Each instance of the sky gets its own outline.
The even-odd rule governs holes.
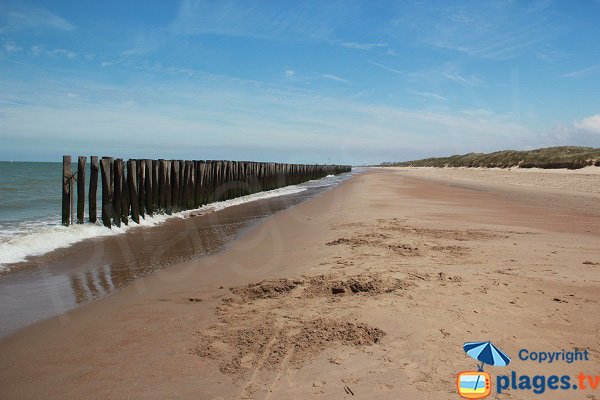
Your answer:
[[[190,0],[172,1],[84,0],[22,1],[0,0],[0,160],[60,161],[62,154],[147,158],[225,159],[290,162],[371,164],[461,153],[571,145],[600,146],[600,0],[542,1],[316,1]]]

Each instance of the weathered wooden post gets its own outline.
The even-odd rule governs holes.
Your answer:
[[[63,155],[63,172],[62,195],[62,224],[65,226],[69,226],[71,217],[71,181],[72,177],[71,166],[71,155]]]
[[[96,223],[97,219],[97,208],[96,204],[97,200],[98,169],[99,169],[97,156],[91,156],[90,173],[90,181],[88,197],[89,221],[91,223]]]
[[[159,205],[159,160],[152,160],[152,203],[153,207],[152,207],[155,212],[158,212],[160,208]]]
[[[165,192],[166,210],[167,214],[171,214],[173,205],[172,202],[171,178],[172,170],[172,162],[165,160]]]
[[[145,218],[145,164],[144,160],[139,159],[136,160],[137,168],[137,179],[138,201],[138,205],[140,217]]]
[[[77,224],[84,224],[85,193],[85,179],[86,175],[85,171],[86,167],[86,156],[79,156],[78,159],[77,187]]]
[[[131,210],[131,214],[132,220],[138,224],[140,223],[139,207],[138,198],[137,187],[138,183],[137,174],[137,166],[135,160],[127,160],[127,169],[128,171],[127,176],[129,192],[129,199]]]
[[[181,210],[185,209],[184,202],[184,187],[185,183],[184,179],[185,165],[185,161],[183,160],[179,160],[179,186],[178,193],[179,205],[179,209]]]
[[[185,188],[186,196],[185,194],[186,202],[186,209],[193,209],[195,201],[194,200],[194,185],[195,181],[194,168],[194,162],[188,160],[185,164],[187,177],[186,182]]]
[[[207,160],[205,168],[205,177],[203,183],[204,187],[205,187],[204,191],[205,195],[204,199],[206,204],[213,202],[213,197],[214,175],[214,162],[211,160]]]
[[[193,200],[193,208],[195,209],[199,207],[201,203],[200,184],[200,171],[199,173],[200,165],[200,161],[193,161],[193,168],[192,166],[193,174],[193,180],[194,184],[192,189],[193,195],[192,194]]]
[[[189,189],[188,185],[189,177],[189,168],[188,161],[182,161],[182,165],[181,172],[182,170],[181,189],[182,187],[181,194],[181,205],[183,210],[188,210],[188,203],[187,205],[189,194]]]
[[[113,199],[113,207],[114,211],[113,218],[113,222],[117,227],[121,227],[121,217],[122,195],[122,165],[120,159],[116,159],[113,163],[114,164],[113,169],[114,174],[113,181],[114,186]]]
[[[171,197],[172,209],[175,211],[179,211],[179,188],[180,186],[179,181],[179,177],[180,169],[178,160],[172,160],[171,165]]]
[[[121,222],[128,226],[129,218],[130,203],[129,196],[129,186],[128,179],[126,175],[127,166],[124,160],[120,160],[121,167],[121,178],[122,194],[121,199],[122,197],[121,208]]]
[[[112,207],[112,197],[111,176],[110,178],[111,170],[111,165],[112,163],[110,158],[103,158],[100,163],[100,167],[102,184],[102,221],[104,226],[111,228],[111,217],[113,212]]]
[[[153,214],[153,204],[152,200],[153,194],[152,181],[153,177],[152,160],[147,159],[143,161],[145,168],[145,205],[146,211],[151,217]]]
[[[159,207],[163,213],[166,211],[166,161],[162,159],[158,159],[158,164],[159,169],[158,176],[158,201]]]

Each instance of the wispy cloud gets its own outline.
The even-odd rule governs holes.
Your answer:
[[[330,74],[322,74],[321,77],[334,81],[339,82],[345,83],[349,84],[351,82],[346,79],[343,78],[336,75]]]
[[[404,74],[404,72],[394,68],[388,66],[371,60],[367,60],[370,64],[374,65],[380,68],[396,74]]]
[[[5,41],[3,48],[8,53],[12,53],[19,52],[23,50],[23,48],[15,44],[14,42],[10,41]]]
[[[475,87],[483,85],[485,82],[482,77],[466,72],[461,64],[449,62],[433,68],[425,69],[408,73],[407,75],[408,79],[414,82],[437,86],[451,83],[468,87]]]
[[[538,1],[526,3],[507,1],[505,2],[478,2],[467,6],[461,3],[441,2],[437,3],[419,2],[402,4],[398,12],[402,15],[393,21],[391,31],[400,40],[405,36],[430,47],[457,52],[473,57],[500,60],[511,59],[527,53],[545,43],[563,28],[555,20],[553,24],[548,23],[546,10],[552,7],[552,2]],[[436,21],[430,25],[423,22],[431,20]]]
[[[462,85],[473,86],[481,84],[483,82],[482,79],[476,76],[472,75],[466,77],[456,73],[443,72],[442,75],[449,80]]]
[[[166,33],[161,29],[154,31],[146,31],[137,33],[131,41],[132,43],[127,50],[122,52],[122,56],[139,56],[146,55],[155,51],[165,44],[166,39],[165,37]]]
[[[591,66],[564,74],[562,76],[566,78],[579,78],[586,77],[593,74],[600,72],[600,64],[596,64]]]
[[[60,48],[56,49],[48,50],[47,49],[46,54],[51,57],[65,57],[69,59],[73,59],[77,57],[77,53],[76,53],[72,51]]]
[[[443,96],[439,94],[430,92],[420,92],[416,91],[418,92],[411,92],[418,96],[430,99],[439,100],[446,100],[446,97]]]
[[[33,45],[29,48],[29,54],[35,57],[45,56],[52,58],[64,58],[72,60],[78,58],[79,54],[71,50],[66,49],[62,48],[48,48],[42,45],[37,44]],[[91,53],[86,53],[84,57],[86,60],[90,60],[94,59],[95,55]]]
[[[339,0],[326,2],[313,1],[297,2],[273,2],[267,3],[254,0],[243,1],[237,0],[212,1],[204,0],[182,0],[176,17],[172,22],[169,27],[173,33],[181,35],[214,34],[232,36],[239,36],[275,40],[302,38],[322,40],[331,40],[340,21],[344,21],[344,17],[350,15],[356,7]],[[320,12],[315,14],[315,8]]]
[[[376,48],[380,48],[389,46],[385,43],[369,43],[347,42],[339,42],[339,44],[343,47],[354,49],[365,50],[370,50]]]
[[[64,18],[40,6],[35,6],[23,3],[13,3],[10,5],[0,5],[0,33],[8,33],[31,30],[46,29],[52,29],[66,31],[76,30],[76,26]]]
[[[256,158],[276,147],[279,159],[288,159],[303,155],[304,160],[323,161],[318,154],[329,154],[348,160],[364,160],[365,154],[373,161],[397,159],[407,152],[436,153],[447,151],[462,152],[478,149],[494,149],[508,145],[515,147],[532,133],[525,127],[510,123],[494,115],[472,117],[458,113],[424,111],[369,104],[364,102],[262,84],[258,82],[212,76],[196,75],[191,79],[175,79],[162,83],[159,89],[149,82],[130,85],[126,88],[68,77],[68,73],[65,78],[29,81],[20,79],[0,83],[0,92],[12,94],[1,101],[18,104],[29,104],[36,108],[34,119],[31,111],[21,107],[3,107],[3,124],[9,134],[38,141],[51,136],[57,151],[63,151],[66,144],[74,141],[97,142],[98,138],[117,141],[121,149],[129,143],[138,143],[142,137],[147,145],[163,152],[199,151],[209,158],[212,147],[230,143],[250,149],[238,156]],[[97,144],[100,151],[123,151],[105,144]],[[168,146],[158,139],[168,135],[171,139]],[[442,98],[440,94],[424,92],[424,96]],[[453,148],[447,149],[447,143],[452,143]],[[22,71],[25,77],[31,71]],[[165,72],[163,67],[155,73]]]

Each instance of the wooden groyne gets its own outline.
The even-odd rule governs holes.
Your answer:
[[[88,200],[88,220],[92,223],[97,222],[97,189],[100,172],[101,196],[101,220],[104,226],[110,227],[129,223],[130,219],[137,223],[147,215],[176,212],[198,208],[212,202],[226,200],[263,191],[267,191],[316,179],[351,171],[351,165],[320,165],[238,161],[210,160],[169,160],[131,159],[126,161],[109,157],[91,156],[90,165]],[[71,156],[65,155],[63,159],[62,224],[66,226],[74,223],[73,211],[75,206],[74,185],[77,184],[76,221],[79,225],[84,223],[85,205],[86,157],[78,157],[77,172],[71,171]]]

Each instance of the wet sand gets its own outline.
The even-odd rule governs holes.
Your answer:
[[[5,336],[31,323],[60,314],[110,294],[157,270],[182,262],[189,261],[221,251],[238,235],[265,217],[318,195],[330,187],[312,187],[298,193],[249,202],[214,212],[204,211],[203,215],[197,214],[188,218],[173,218],[155,227],[137,227],[121,235],[102,237],[83,241],[69,247],[59,249],[11,266],[0,274],[0,337]]]
[[[580,371],[597,374],[600,356],[600,201],[588,202],[593,193],[569,190],[569,185],[540,196],[540,189],[512,179],[511,185],[473,180],[456,183],[462,172],[422,175],[401,169],[378,169],[355,177],[316,198],[280,212],[251,228],[223,252],[161,269],[106,298],[26,328],[0,342],[0,390],[4,398],[57,398],[222,399],[245,398],[268,399],[310,398],[457,399],[455,384],[456,372],[476,369],[476,362],[463,353],[462,344],[467,341],[491,340],[514,359],[505,369],[490,367],[492,373],[579,375]],[[517,359],[518,350],[556,351],[589,347],[590,362],[542,365]],[[539,398],[580,398],[595,392],[547,392]],[[514,391],[490,398],[532,398],[532,392]],[[585,213],[576,207],[578,201],[586,204]]]

